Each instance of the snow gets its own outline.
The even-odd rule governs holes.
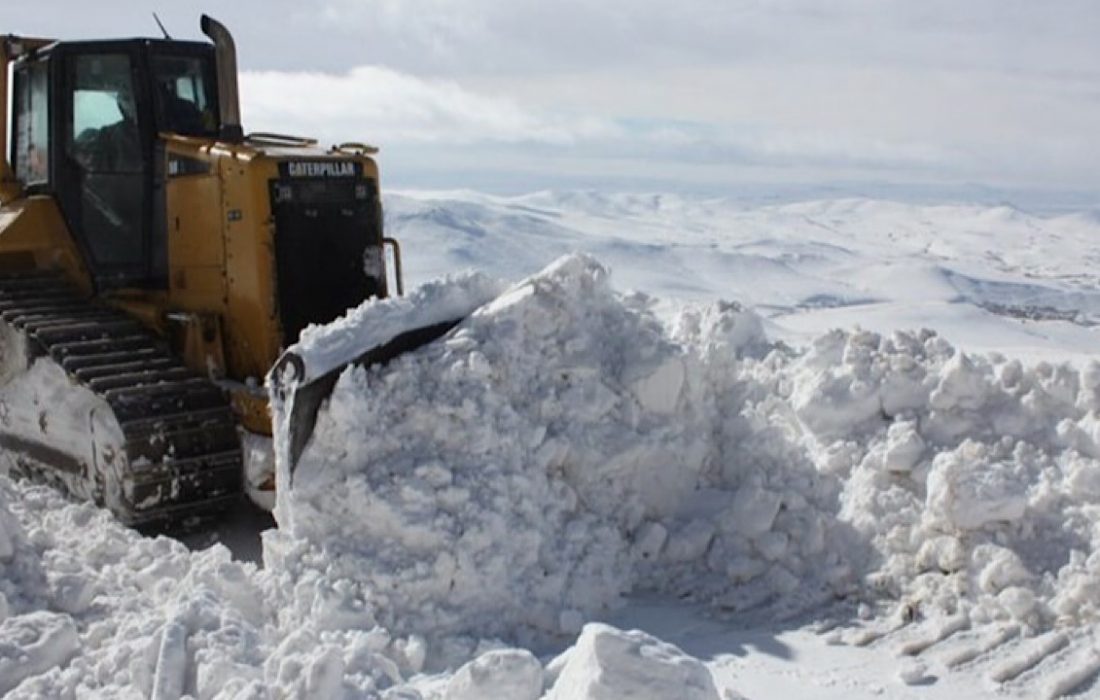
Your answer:
[[[106,401],[86,388],[75,385],[61,368],[51,361],[40,359],[29,360],[25,350],[6,323],[0,323],[0,346],[7,348],[0,359],[0,422],[6,435],[29,444],[47,444],[74,464],[59,477],[67,482],[70,491],[92,497],[88,492],[91,481],[70,471],[96,464],[97,456],[93,450],[89,435],[97,435],[104,455],[121,453],[125,440],[122,430]],[[104,496],[110,500],[119,497],[107,483]],[[4,543],[0,536],[0,551]]]
[[[575,645],[566,654],[559,674],[545,700],[609,700],[633,697],[676,697],[685,700],[720,700],[711,674],[699,660],[687,655],[676,647],[637,630],[625,632],[601,623],[591,623],[584,628]]]
[[[429,326],[464,317],[500,293],[500,284],[482,274],[473,273],[420,285],[406,297],[394,297],[358,307],[337,320],[323,326],[311,325],[302,331],[296,353],[304,362],[304,374],[297,379],[304,382],[321,376],[358,358],[365,350],[386,344],[408,329]]]
[[[443,695],[444,700],[478,700],[491,697],[506,698],[514,700],[538,700],[543,694],[544,681],[542,665],[530,651],[518,649],[501,649],[488,651],[462,666],[448,682]]]
[[[6,619],[0,625],[0,692],[8,692],[25,679],[68,662],[77,650],[78,646],[76,628],[70,616],[42,611],[35,612]]]
[[[810,696],[831,698],[1095,695],[1100,607],[1100,364],[1088,360],[1095,343],[1095,216],[1037,217],[1007,208],[934,207],[850,200],[755,207],[718,200],[538,195],[507,199],[471,195],[457,203],[420,194],[396,198],[389,214],[407,248],[438,251],[427,261],[447,270],[462,255],[486,268],[509,282],[472,274],[437,279],[398,301],[365,304],[331,327],[310,329],[296,349],[312,377],[438,309],[469,317],[440,341],[379,367],[348,369],[320,411],[314,436],[275,509],[280,528],[263,533],[263,568],[238,560],[220,543],[194,552],[173,539],[140,537],[89,505],[70,503],[46,487],[0,476],[0,685],[12,696],[531,698]],[[935,330],[905,329],[908,320],[925,313]],[[566,255],[542,268],[548,257],[577,247],[595,253]]]
[[[608,194],[593,192],[542,192],[508,198],[467,192],[400,192],[386,196],[386,230],[418,251],[405,262],[406,274],[417,283],[471,267],[495,277],[515,281],[544,267],[551,260],[574,251],[588,252],[613,269],[617,288],[642,290],[672,306],[732,298],[762,315],[772,337],[802,346],[831,329],[856,325],[882,333],[930,326],[955,345],[1031,358],[1087,358],[1095,345],[1100,293],[1096,268],[1100,222],[1093,211],[1072,210],[1039,215],[1004,204],[926,204],[850,198],[773,203],[759,197],[702,198],[667,194]]]

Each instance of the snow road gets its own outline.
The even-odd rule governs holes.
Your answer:
[[[201,697],[567,698],[970,697],[1100,697],[1096,628],[1100,602],[1100,365],[1090,361],[1096,338],[1100,219],[1087,211],[1040,218],[1005,207],[923,206],[852,200],[768,205],[663,197],[535,194],[525,197],[412,193],[388,200],[389,231],[403,239],[413,282],[469,265],[516,284],[441,342],[380,369],[343,376],[276,514],[282,528],[262,535],[263,570],[246,561],[258,548],[233,527],[224,546],[191,551],[174,540],[140,538],[89,506],[67,503],[53,491],[0,477],[0,691],[15,697]],[[436,284],[482,286],[467,276]]]

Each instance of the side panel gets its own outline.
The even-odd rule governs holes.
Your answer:
[[[224,313],[226,307],[225,251],[220,206],[222,196],[221,183],[216,164],[205,154],[196,149],[172,144],[166,154],[168,174],[165,190],[165,211],[169,265],[169,299],[173,306],[191,311]]]
[[[260,384],[280,350],[279,323],[275,299],[275,258],[272,221],[266,183],[275,165],[261,158],[246,158],[238,155],[221,159],[219,163],[223,185],[221,216],[224,224],[227,282],[227,323],[230,327],[227,340],[228,362],[234,375],[243,380],[254,378]]]
[[[49,196],[37,195],[16,200],[0,208],[0,270],[7,271],[27,269],[59,269],[84,292],[90,294],[92,290],[91,278],[54,199]]]
[[[280,350],[279,328],[274,299],[274,257],[266,183],[274,164],[256,159],[254,153],[224,148],[202,140],[168,136],[165,142],[165,209],[169,266],[169,300],[171,309],[219,317],[226,375],[233,381],[259,386]],[[245,427],[257,433],[271,433],[265,400],[243,389],[234,393],[234,403]],[[203,372],[202,362],[192,362],[193,368]]]

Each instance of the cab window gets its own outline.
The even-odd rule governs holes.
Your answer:
[[[139,118],[131,55],[121,53],[81,53],[66,57],[66,84],[69,89],[65,130],[65,172],[68,178],[62,204],[84,238],[96,265],[115,269],[139,266],[144,262],[143,219],[147,167],[146,146]]]
[[[24,66],[15,74],[14,108],[15,117],[13,141],[15,176],[26,185],[45,183],[48,179],[49,145],[49,113],[47,64],[43,61]]]
[[[159,55],[152,58],[155,106],[159,131],[196,136],[216,136],[218,131],[215,85],[212,61],[199,57],[169,56]]]
[[[71,121],[67,140],[69,154],[89,172],[106,173],[139,173],[143,165],[140,132],[137,122],[136,104],[129,56],[125,54],[90,54],[76,56],[71,68]]]

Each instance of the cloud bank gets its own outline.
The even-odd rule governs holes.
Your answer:
[[[975,183],[1099,191],[1100,51],[1100,3],[1090,0],[1038,3],[1031,0],[836,0],[685,0],[674,4],[656,0],[324,0],[311,6],[289,0],[240,0],[215,12],[236,34],[243,80],[246,127],[377,143],[406,178],[404,185],[445,185],[444,165],[465,185],[476,171],[520,176],[538,188],[544,179],[565,187],[578,172],[590,186],[604,176],[661,174],[667,181],[778,181],[831,183],[844,179],[898,183]],[[48,7],[14,7],[6,14],[7,30],[73,39],[156,33],[148,12],[122,0],[103,0],[92,13],[74,0],[59,0]],[[175,38],[198,38],[197,15],[208,8],[195,0],[180,0],[168,8],[156,8]]]

